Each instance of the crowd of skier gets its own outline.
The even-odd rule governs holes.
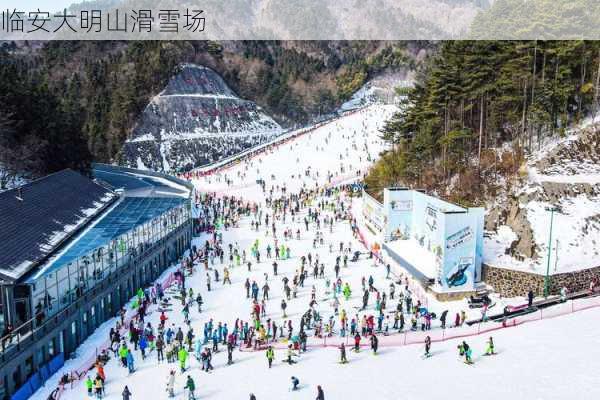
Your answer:
[[[344,281],[342,272],[361,257],[373,258],[372,252],[362,252],[356,243],[334,242],[334,227],[346,223],[357,240],[358,230],[345,196],[349,187],[303,189],[298,193],[288,193],[285,187],[264,188],[266,201],[261,205],[226,196],[196,195],[196,204],[208,229],[202,246],[192,247],[176,272],[176,282],[165,292],[160,284],[139,290],[133,304],[137,315],[127,323],[122,310],[120,319],[110,333],[110,349],[102,352],[95,366],[95,379],[92,373],[86,379],[87,392],[99,398],[103,396],[106,377],[103,366],[112,357],[130,374],[136,373],[136,359],[155,358],[157,363],[173,364],[164,386],[168,397],[175,396],[176,381],[181,380],[188,399],[196,399],[196,383],[189,370],[191,357],[198,362],[201,371],[209,373],[213,370],[212,358],[224,348],[227,355],[227,365],[233,364],[235,351],[265,351],[268,369],[274,366],[276,349],[284,349],[283,363],[296,364],[308,347],[309,337],[318,338],[337,336],[352,339],[357,353],[366,342],[376,354],[380,336],[409,329],[427,331],[432,328],[432,319],[438,317],[412,298],[407,277],[390,278],[390,265],[386,266],[386,280],[377,282],[372,275],[362,276],[360,288],[352,288],[349,282]],[[233,275],[237,277],[263,263],[270,265],[271,274],[265,272],[261,280],[248,276],[244,279],[245,299],[248,303],[249,313],[229,322],[210,317],[201,327],[194,324],[194,314],[201,315],[204,302],[202,294],[214,290],[215,285],[231,285]],[[250,219],[251,231],[257,234],[249,249],[243,248],[235,241],[228,241],[227,232],[239,226],[242,217]],[[278,265],[292,258],[294,240],[312,239],[312,251],[294,256],[295,270],[291,274],[288,268],[283,274]],[[271,307],[270,295],[279,280],[282,286],[281,317],[276,319],[274,311],[267,312]],[[286,310],[290,302],[304,303],[304,311],[298,321],[288,317]],[[347,309],[345,305],[355,292],[360,293],[361,307]],[[471,363],[471,349],[464,341],[458,348],[466,363]],[[184,317],[184,323],[178,326],[170,321],[176,305]],[[205,287],[193,287],[188,284],[189,276],[202,275]],[[340,363],[349,362],[344,342],[339,345]],[[465,322],[466,313],[456,313],[454,325],[459,326]],[[321,260],[323,251],[331,254],[336,262],[329,264]],[[330,304],[330,314],[323,315],[318,303]],[[129,400],[133,395],[127,385],[122,392],[123,400]],[[310,296],[298,297],[299,289],[310,287]],[[430,357],[431,341],[428,336],[425,345],[425,357]],[[447,310],[439,316],[440,326],[445,329]],[[153,307],[159,319],[148,318],[148,310]],[[298,389],[298,376],[292,378],[292,389]],[[323,389],[319,387],[317,399],[324,399]],[[324,286],[325,290],[320,293],[317,288]]]

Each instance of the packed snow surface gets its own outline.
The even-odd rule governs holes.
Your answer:
[[[308,351],[297,357],[294,365],[285,364],[285,343],[277,342],[273,367],[269,370],[264,351],[234,351],[232,365],[226,366],[227,354],[222,345],[213,358],[214,371],[203,372],[199,362],[190,354],[186,372],[181,373],[175,363],[158,362],[154,351],[143,361],[139,351],[134,351],[136,370],[132,375],[113,358],[106,366],[106,400],[120,400],[125,384],[131,390],[132,400],[167,399],[166,380],[170,370],[176,370],[175,399],[188,399],[184,386],[188,374],[195,379],[197,399],[248,399],[253,392],[258,400],[315,399],[317,385],[322,385],[327,400],[404,399],[443,399],[448,398],[501,400],[522,398],[543,399],[594,399],[600,396],[597,374],[600,362],[594,351],[600,344],[598,332],[600,309],[594,308],[566,316],[499,330],[493,333],[497,356],[483,356],[487,335],[432,343],[432,358],[423,359],[423,344],[402,346],[402,334],[390,327],[390,336],[380,336],[380,349],[376,356],[365,346],[357,354],[347,348],[349,364],[339,365],[339,350],[334,347],[322,347],[323,340],[310,337]],[[352,233],[348,222],[342,221],[321,230],[325,243],[314,245],[315,229],[305,230],[302,220],[306,215],[306,209],[295,220],[277,221],[278,232],[288,229],[301,231],[301,239],[278,239],[291,249],[291,258],[279,261],[279,276],[273,276],[272,259],[266,259],[264,248],[275,239],[261,227],[259,233],[251,228],[252,217],[244,217],[238,226],[222,232],[224,249],[231,243],[249,253],[250,246],[258,239],[263,256],[259,264],[254,259],[250,272],[244,265],[231,268],[231,284],[212,281],[212,291],[206,289],[206,274],[202,265],[196,265],[194,274],[186,279],[187,285],[203,295],[204,305],[201,314],[193,306],[190,313],[191,325],[197,337],[202,335],[204,323],[210,320],[227,323],[231,329],[236,317],[248,321],[251,303],[246,297],[244,283],[247,278],[261,286],[268,280],[271,290],[266,305],[266,316],[281,325],[290,318],[297,333],[300,317],[307,309],[313,285],[316,293],[317,309],[325,321],[334,316],[332,295],[327,282],[335,279],[333,268],[340,241],[353,250],[365,251]],[[377,106],[359,112],[278,147],[259,157],[240,163],[220,175],[194,180],[198,190],[232,194],[263,203],[264,194],[255,179],[264,179],[268,190],[272,187],[280,195],[282,186],[295,193],[299,188],[351,180],[364,171],[384,146],[378,137],[377,129],[393,109]],[[357,262],[350,262],[340,272],[340,279],[352,288],[349,299],[339,296],[341,309],[346,311],[350,320],[357,315],[362,295],[361,278],[372,276],[378,289],[386,293],[392,281],[381,266],[377,267],[363,254]],[[308,277],[304,287],[298,287],[298,296],[288,302],[287,317],[283,317],[280,306],[283,295],[282,276],[292,277],[299,267],[299,257],[310,252],[326,265],[325,278]],[[113,320],[104,324],[78,349],[79,357],[68,362],[32,399],[46,400],[60,374],[80,367],[82,362],[94,356],[96,347],[107,340]],[[429,298],[427,302],[429,310],[438,314],[449,308],[448,332],[462,329],[453,327],[455,313],[464,309],[476,317],[478,310],[468,311],[465,300],[441,304]],[[168,313],[167,326],[185,327],[180,302],[172,298],[172,311]],[[62,393],[61,400],[89,399],[82,380]],[[474,365],[466,365],[458,355],[456,346],[464,339],[472,346]],[[153,305],[146,321],[157,327],[159,314]],[[290,391],[290,376],[299,377],[300,390]],[[440,335],[439,320],[433,320],[431,335]],[[494,313],[502,309],[504,300],[495,299]],[[387,312],[395,309],[397,300],[388,300]],[[335,329],[332,343],[343,341]],[[375,313],[372,299],[365,313]],[[504,240],[510,240],[511,232],[503,229]],[[222,271],[223,266],[217,259],[213,268]],[[206,236],[195,240],[195,245],[203,245]],[[404,285],[397,285],[396,294],[403,290]],[[341,196],[347,207],[351,200]]]
[[[215,175],[207,176],[195,181],[201,191],[216,191],[230,195],[241,196],[248,200],[257,201],[263,198],[261,187],[256,180],[265,180],[268,186],[285,186],[289,192],[298,192],[302,187],[313,188],[317,185],[337,184],[347,181],[355,181],[367,172],[368,168],[386,146],[380,137],[383,124],[396,110],[396,106],[382,105],[373,105],[347,116],[336,119],[315,130],[287,143],[273,147],[265,153],[236,165]]]

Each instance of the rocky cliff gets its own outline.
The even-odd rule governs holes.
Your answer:
[[[521,170],[519,180],[508,193],[489,210],[486,220],[486,228],[492,232],[486,243],[486,262],[493,266],[519,269],[544,275],[549,265],[549,273],[560,273],[600,266],[600,124],[594,124],[591,120],[573,129],[567,137],[546,144],[537,152],[531,155]]]
[[[122,148],[120,159],[121,164],[138,168],[147,168],[159,171],[176,171],[200,166],[220,159],[260,143],[271,139],[282,132],[282,128],[253,102],[238,98],[217,73],[206,67],[188,64],[182,66],[180,70],[169,82],[165,89],[148,104],[138,121],[131,135]]]

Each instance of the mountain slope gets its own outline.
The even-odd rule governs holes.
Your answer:
[[[519,269],[532,272],[545,273],[548,264],[548,244],[551,243],[550,262],[550,272],[566,272],[600,265],[598,258],[600,254],[600,125],[589,122],[572,130],[570,135],[562,139],[553,141],[532,155],[521,170],[522,177],[502,202],[498,199],[488,215],[487,226],[495,231],[486,242],[486,262],[495,266]],[[555,208],[554,215],[551,214],[550,208]],[[550,227],[552,217],[552,234]]]
[[[209,163],[270,139],[282,132],[282,128],[270,117],[263,112],[254,102],[238,98],[219,75],[209,68],[186,63],[170,81],[164,90],[152,99],[141,115],[130,137],[124,144],[121,155],[121,163],[125,165],[164,171],[187,169]]]

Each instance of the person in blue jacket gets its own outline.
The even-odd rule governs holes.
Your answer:
[[[142,336],[139,343],[139,347],[142,355],[142,359],[145,359],[146,355],[146,349],[148,346],[148,342],[145,335],[142,335]]]
[[[133,373],[135,371],[134,364],[134,359],[131,351],[130,350],[127,354],[127,365],[129,372],[129,373]]]

